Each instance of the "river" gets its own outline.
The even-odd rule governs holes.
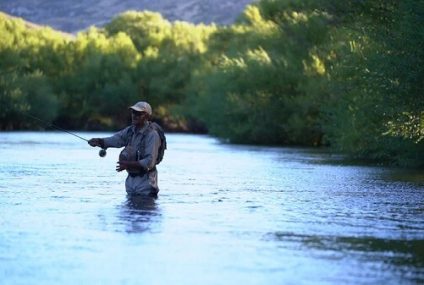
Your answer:
[[[325,150],[229,145],[209,136],[168,134],[168,149],[163,162],[158,166],[160,191],[158,199],[129,199],[124,190],[125,173],[117,173],[114,166],[120,150],[109,148],[106,158],[99,158],[97,149],[89,147],[87,143],[65,133],[53,132],[2,132],[0,136],[0,277],[1,284],[259,284],[415,284],[424,282],[424,173],[390,168],[346,165]],[[106,133],[90,133],[78,132],[80,136],[87,138],[110,135]]]

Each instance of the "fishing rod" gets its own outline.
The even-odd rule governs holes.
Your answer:
[[[88,142],[88,140],[82,137],[64,129],[57,126],[52,123],[49,123],[30,114],[23,114],[42,123],[46,125],[47,126],[42,125],[45,127],[51,126],[56,129],[67,133],[76,137],[87,142]]]
[[[43,127],[47,127],[50,126],[58,130],[74,136],[78,138],[87,142],[89,142],[88,140],[76,134],[62,128],[52,123],[49,123],[43,120],[28,113],[22,113],[26,116],[36,120],[39,122],[43,123]],[[102,148],[99,152],[99,156],[101,157],[105,157],[107,153],[105,148]],[[40,125],[41,127],[41,124]]]

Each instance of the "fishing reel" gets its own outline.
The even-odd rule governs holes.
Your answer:
[[[102,148],[99,152],[99,156],[101,157],[105,157],[107,153],[105,148]]]

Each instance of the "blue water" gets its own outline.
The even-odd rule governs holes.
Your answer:
[[[265,284],[415,284],[424,282],[424,173],[386,168],[344,165],[337,158],[322,150],[228,145],[208,136],[170,134],[164,161],[158,166],[160,191],[158,199],[129,199],[124,190],[125,173],[117,173],[114,166],[120,150],[109,149],[106,158],[99,158],[97,149],[90,147],[83,141],[63,133],[18,132],[0,134],[0,284]],[[86,138],[102,136],[109,133],[77,133]]]

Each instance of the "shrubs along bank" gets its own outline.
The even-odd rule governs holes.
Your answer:
[[[0,107],[0,126],[1,130],[35,129],[40,127],[21,114],[26,112],[45,120],[69,129],[110,130],[121,127],[128,122],[127,106],[141,98],[156,106],[155,118],[170,130],[204,132],[239,143],[316,146],[327,145],[354,158],[405,166],[424,166],[424,99],[423,90],[424,30],[421,26],[424,13],[424,1],[377,1],[293,0],[263,0],[246,8],[235,24],[227,26],[195,25],[184,22],[169,22],[157,13],[132,11],[121,14],[101,28],[93,27],[74,36],[55,31],[50,28],[30,25],[21,20],[0,13]]]

